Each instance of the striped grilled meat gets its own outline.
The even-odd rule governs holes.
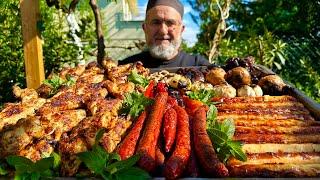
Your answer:
[[[231,175],[235,177],[314,177],[320,175],[320,123],[314,119],[306,108],[293,97],[289,96],[264,96],[260,97],[215,98],[214,101],[222,103],[217,105],[218,111],[218,121],[222,121],[227,118],[231,118],[235,121],[236,129],[234,139],[244,143],[242,149],[247,155],[247,162],[242,162],[233,158],[229,160],[227,166]]]

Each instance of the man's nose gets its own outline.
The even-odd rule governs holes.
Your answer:
[[[164,34],[168,34],[168,27],[165,23],[161,23],[160,27],[159,28],[159,33]]]

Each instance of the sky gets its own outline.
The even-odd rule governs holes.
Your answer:
[[[199,27],[196,23],[195,24],[191,18],[191,13],[196,14],[197,14],[191,7],[187,1],[188,0],[179,0],[183,3],[184,7],[184,14],[183,21],[186,27],[184,32],[183,33],[183,38],[187,43],[188,46],[192,46],[197,40],[196,34],[197,35],[199,31]],[[145,11],[147,4],[147,0],[138,0],[139,15],[138,19],[144,19],[145,15]],[[200,19],[199,20],[200,22]]]

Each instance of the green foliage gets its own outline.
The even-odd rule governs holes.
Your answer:
[[[207,132],[213,144],[218,156],[221,161],[225,162],[232,156],[237,159],[242,161],[246,161],[247,159],[246,154],[241,150],[242,145],[240,142],[231,140],[233,138],[235,131],[235,125],[233,119],[227,119],[225,120],[221,123],[217,122],[216,118],[217,116],[217,110],[215,106],[214,105],[210,105],[209,107],[209,111],[207,113]]]
[[[115,179],[124,180],[128,178],[131,179],[143,180],[144,179],[149,179],[151,178],[148,173],[141,169],[134,166],[141,157],[138,155],[133,156],[125,160],[121,161],[120,156],[114,153],[107,153],[102,147],[98,145],[98,143],[102,136],[104,132],[103,130],[99,130],[96,136],[96,140],[94,145],[91,151],[83,152],[78,154],[78,156],[82,162],[84,162],[87,167],[92,170],[94,174],[99,175],[104,179],[108,180]]]
[[[191,99],[195,99],[200,101],[204,103],[205,104],[209,105],[213,103],[211,100],[214,96],[215,94],[216,93],[212,90],[200,89],[202,90],[195,91],[191,91],[187,92],[187,94]]]
[[[134,71],[133,69],[128,77],[128,79],[129,81],[135,83],[133,84],[137,84],[140,85],[144,87],[148,86],[149,82],[147,79],[148,78],[143,77],[142,75],[138,74],[137,70],[134,69]]]
[[[319,67],[320,51],[320,25],[317,20],[320,19],[320,0],[313,1],[277,0],[247,1],[236,0],[231,3],[230,15],[227,21],[227,26],[232,26],[220,44],[219,49],[219,56],[215,61],[222,65],[229,57],[243,57],[251,55],[255,58],[257,63],[261,64],[271,69],[309,96],[320,103],[320,95],[319,91],[320,77],[320,65]],[[194,47],[187,49],[192,52],[206,55],[209,49],[209,43],[213,38],[218,20],[219,16],[216,6],[215,1],[196,0],[193,8],[199,11],[201,20],[200,31],[198,35],[198,41]]]
[[[53,157],[44,158],[34,163],[29,159],[24,157],[18,156],[7,156],[6,159],[9,165],[14,166],[16,171],[15,172],[15,179],[30,179],[37,180],[44,177],[52,177],[52,173],[51,168],[53,168],[54,161]]]
[[[153,102],[153,100],[146,97],[141,93],[132,92],[132,93],[126,95],[124,100],[123,105],[120,111],[120,113],[128,114],[132,117],[134,118],[138,116],[145,108],[147,106],[151,105]]]
[[[45,79],[43,83],[47,85],[51,88],[51,90],[49,94],[49,96],[52,96],[56,94],[61,86],[66,86],[68,87],[73,85],[74,83],[75,85],[75,81],[74,77],[73,77],[69,75],[66,76],[66,80],[63,79],[58,76],[59,75],[54,74],[50,79]]]
[[[19,1],[13,0],[0,1],[0,31],[1,29],[0,38],[0,108],[3,102],[11,102],[15,100],[12,93],[12,86],[17,83],[22,87],[26,87],[25,71],[24,67],[23,50],[23,45],[21,25],[21,15],[19,7]],[[43,42],[43,55],[46,75],[49,75],[53,71],[57,71],[65,64],[73,65],[77,63],[76,57],[77,59],[78,50],[76,46],[72,43],[72,39],[69,34],[69,29],[66,22],[64,13],[53,8],[49,8],[44,1],[40,1],[41,20],[37,23]],[[79,10],[78,14],[76,16],[78,19],[81,32],[77,35],[85,42],[84,51],[85,51],[84,58],[87,59],[91,56],[91,52],[95,45],[96,39],[94,31],[95,27],[93,19],[93,15],[88,4],[81,1],[78,6]]]

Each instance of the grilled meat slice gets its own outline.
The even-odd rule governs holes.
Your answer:
[[[35,162],[43,158],[49,157],[54,150],[54,147],[46,140],[44,139],[29,145],[25,148],[17,153],[18,156],[22,156],[28,158],[33,161]]]
[[[303,152],[292,152],[288,153],[284,152],[274,152],[276,153],[270,152],[266,152],[268,153],[247,153],[247,158],[249,159],[245,162],[240,161],[234,158],[229,159],[228,164],[232,166],[247,165],[251,165],[270,164],[320,164],[320,153],[318,152],[307,152],[309,153]]]
[[[48,141],[59,141],[62,133],[69,131],[75,126],[86,116],[86,112],[83,110],[71,110],[69,111],[55,112],[47,114],[41,117],[31,117],[24,120],[15,125],[13,128],[5,132],[1,135],[0,148],[1,152],[0,157],[4,157],[4,156],[16,154],[30,144],[36,139],[44,139]]]
[[[43,104],[47,101],[46,100],[42,98],[38,98],[38,96],[35,90],[26,88],[27,89],[20,89],[17,85],[12,88],[14,89],[14,93],[17,97],[21,98],[21,102],[17,103],[14,103],[6,104],[4,108],[0,113],[0,120],[1,118],[0,125],[0,133],[6,126],[11,126],[17,123],[20,119],[27,118],[27,116],[31,116],[35,114],[36,110],[37,110],[44,105]]]
[[[134,91],[135,87],[134,83],[130,82],[121,83],[109,81],[110,80],[106,80],[105,85],[105,86],[108,90],[109,93],[113,96],[117,98],[123,99],[125,94],[128,93],[130,93]]]
[[[123,135],[130,126],[132,123],[131,121],[124,119],[118,118],[117,122],[114,128],[104,134],[101,140],[102,145],[106,151],[110,153],[113,152],[117,145],[120,143],[122,135]]]
[[[218,121],[222,121],[226,118],[233,118],[236,125],[236,129],[234,139],[244,143],[242,149],[247,155],[247,162],[242,162],[232,158],[228,161],[228,168],[231,175],[237,177],[312,177],[320,175],[320,122],[315,121],[306,108],[294,98],[290,96],[264,96],[262,97],[230,98],[215,98],[215,100],[222,103],[217,105],[218,111]]]
[[[231,176],[234,177],[319,177],[320,175],[320,164],[318,163],[316,164],[272,164],[250,165],[243,165],[230,167],[229,171]]]
[[[40,138],[45,132],[40,120],[40,117],[29,117],[29,118],[21,120],[14,126],[11,129],[4,132],[0,135],[1,140],[0,141],[0,157],[4,157],[8,155],[12,155],[15,154],[24,148],[29,144],[31,143],[34,137],[36,137]]]
[[[306,144],[271,144],[265,143],[267,144],[245,144],[242,146],[242,150],[247,153],[276,153],[280,152],[285,153],[295,153],[293,152],[299,153],[304,152],[309,153],[316,152],[320,152],[320,144],[304,143]]]

